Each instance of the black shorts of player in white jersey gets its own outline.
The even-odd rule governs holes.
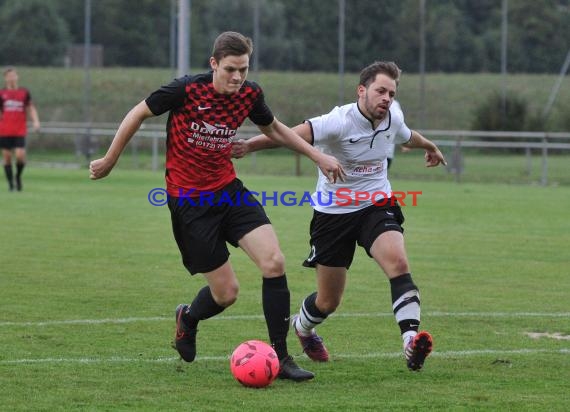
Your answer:
[[[220,190],[203,199],[177,197],[169,196],[168,203],[171,214],[173,232],[181,254],[184,265],[191,274],[210,272],[222,266],[228,259],[230,254],[226,242],[238,248],[238,241],[245,235],[260,226],[271,223],[262,206],[253,196],[240,180],[236,179]]]
[[[304,267],[314,267],[318,264],[331,267],[344,267],[349,268],[353,260],[356,244],[364,248],[369,256],[372,244],[381,233],[394,230],[403,233],[404,217],[400,207],[394,199],[394,206],[389,206],[393,203],[391,198],[387,203],[387,207],[370,206],[361,210],[344,214],[328,214],[315,211],[310,226],[310,243],[311,249],[309,257],[303,263]]]

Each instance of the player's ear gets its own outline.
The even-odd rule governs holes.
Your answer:
[[[212,70],[216,71],[218,67],[218,63],[214,57],[212,56],[209,61],[210,62],[210,66],[212,69]]]

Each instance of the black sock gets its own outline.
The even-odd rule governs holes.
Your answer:
[[[211,293],[209,286],[204,286],[198,293],[191,304],[188,315],[185,320],[189,328],[196,328],[199,321],[207,319],[221,313],[225,308],[225,307],[218,305],[215,301]]]
[[[402,334],[409,331],[418,331],[420,322],[420,301],[419,290],[413,281],[410,273],[405,273],[395,278],[390,279],[393,311],[399,326]]]
[[[25,166],[25,163],[21,162],[17,162],[16,165],[16,185],[18,190],[21,190],[22,188],[21,177],[23,170]]]
[[[13,174],[12,165],[10,164],[8,165],[4,165],[4,169],[6,178],[9,184],[10,189],[13,189]]]
[[[287,279],[285,274],[276,278],[263,278],[262,294],[263,308],[270,339],[271,343],[277,354],[280,360],[288,356],[287,345],[286,340],[289,328],[290,308],[290,293],[287,284]]]
[[[323,320],[327,318],[328,314],[326,313],[321,312],[316,305],[317,292],[315,292],[310,295],[306,297],[304,301],[304,305],[307,310],[309,314],[315,317],[322,318]]]

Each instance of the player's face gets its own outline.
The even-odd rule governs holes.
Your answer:
[[[245,81],[248,73],[249,63],[249,56],[245,54],[240,56],[227,56],[218,61],[216,61],[212,56],[210,59],[210,64],[213,71],[213,80],[216,91],[223,94],[232,94],[238,92]]]
[[[18,79],[18,75],[16,71],[13,70],[8,72],[4,75],[4,78],[5,82],[8,87],[14,87],[17,85]]]
[[[397,88],[395,80],[384,74],[378,74],[373,82],[367,87],[360,84],[358,88],[359,104],[360,109],[363,110],[365,115],[375,120],[383,120],[387,113],[395,97]]]

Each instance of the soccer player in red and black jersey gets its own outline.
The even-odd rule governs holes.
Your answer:
[[[5,175],[8,182],[10,191],[14,190],[14,186],[20,192],[22,188],[21,176],[25,165],[26,158],[25,139],[27,133],[26,116],[29,115],[32,119],[34,131],[38,131],[40,127],[39,117],[28,90],[18,86],[18,73],[14,68],[10,67],[4,71],[5,88],[0,89],[0,146],[3,158]],[[12,164],[12,150],[15,150],[16,164],[16,180],[14,185],[14,180]]]
[[[236,32],[223,32],[215,41],[210,62],[211,72],[177,79],[154,92],[130,111],[122,122],[106,155],[90,164],[90,178],[97,179],[107,176],[113,168],[124,148],[146,118],[169,112],[167,127],[166,182],[174,236],[182,256],[183,264],[191,274],[202,273],[209,284],[199,291],[190,305],[182,304],[176,308],[176,324],[175,347],[185,361],[192,362],[196,354],[196,335],[198,322],[217,315],[236,301],[239,287],[236,275],[229,261],[229,253],[226,242],[243,249],[263,274],[262,295],[263,309],[271,342],[280,360],[279,377],[299,381],[312,379],[314,374],[299,367],[288,353],[286,339],[289,330],[290,294],[287,283],[284,260],[274,229],[260,204],[248,191],[237,177],[231,159],[232,140],[239,126],[248,118],[267,136],[311,158],[331,181],[343,178],[344,172],[338,160],[315,149],[289,128],[277,120],[265,102],[262,90],[257,84],[246,80],[253,47],[250,39]],[[209,202],[203,202],[203,194],[208,196]]]

